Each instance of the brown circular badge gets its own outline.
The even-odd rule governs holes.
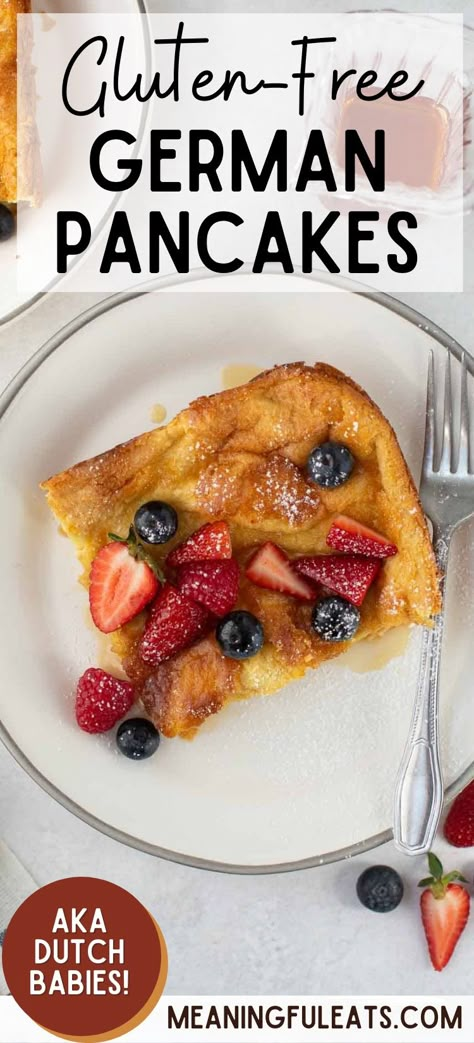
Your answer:
[[[6,932],[3,949],[3,969],[8,986],[15,1000],[27,1015],[49,1032],[71,1040],[98,1042],[113,1039],[131,1030],[143,1021],[157,1003],[163,991],[167,973],[167,955],[165,943],[158,924],[140,902],[123,888],[101,879],[78,877],[57,881],[38,890],[22,904],[13,917]]]

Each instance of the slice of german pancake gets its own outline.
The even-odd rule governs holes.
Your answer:
[[[224,656],[212,628],[189,647],[156,667],[142,660],[139,646],[149,609],[111,634],[111,643],[152,720],[165,735],[190,737],[208,716],[220,710],[230,700],[274,692],[331,657],[342,654],[350,644],[404,624],[428,624],[439,607],[438,579],[430,538],[417,493],[392,428],[370,398],[355,382],[329,365],[294,363],[268,370],[243,386],[196,400],[165,427],[157,428],[43,482],[49,505],[66,533],[73,541],[83,569],[82,582],[88,587],[91,562],[113,532],[126,536],[138,507],[148,501],[163,500],[176,510],[180,524],[173,540],[151,551],[162,566],[170,550],[208,521],[226,520],[231,530],[233,553],[242,568],[237,607],[255,614],[263,625],[265,640],[259,653],[243,661]],[[328,554],[327,536],[334,518],[342,514],[376,531],[397,547],[397,553],[386,559],[362,604],[358,631],[350,641],[327,641],[318,636],[311,624],[312,605],[254,584],[243,570],[254,549],[270,540],[291,557]],[[305,465],[312,448],[330,440],[348,448],[355,462],[349,480],[332,489],[309,482]]]

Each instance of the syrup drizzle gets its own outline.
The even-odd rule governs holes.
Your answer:
[[[408,645],[411,630],[410,626],[401,626],[388,631],[384,634],[355,643],[339,660],[341,666],[346,667],[356,673],[362,674],[379,670],[386,666],[390,661],[403,655]]]
[[[254,365],[244,364],[230,364],[222,368],[221,379],[222,389],[226,390],[234,388],[246,383],[262,372],[261,368]]]
[[[167,411],[164,405],[157,403],[152,406],[150,411],[150,415],[152,422],[159,425],[164,421],[167,415]]]

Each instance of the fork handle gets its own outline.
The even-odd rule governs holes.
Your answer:
[[[418,855],[428,852],[431,848],[439,822],[443,803],[443,782],[440,764],[438,719],[439,701],[438,695],[440,658],[444,625],[444,596],[446,572],[452,529],[437,529],[434,538],[434,552],[440,576],[441,610],[434,620],[433,627],[425,627],[423,633],[422,652],[415,700],[409,734],[400,766],[396,784],[394,815],[394,840],[398,849],[409,855]]]

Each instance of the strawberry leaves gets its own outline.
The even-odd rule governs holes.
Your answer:
[[[159,565],[153,557],[138,539],[134,526],[131,525],[127,537],[122,537],[114,533],[108,533],[108,539],[112,542],[121,543],[127,546],[129,552],[134,559],[138,561],[142,561],[147,564],[162,585],[165,581],[165,577],[163,572]]]
[[[429,888],[435,898],[440,899],[445,896],[448,885],[456,881],[464,883],[469,883],[459,871],[455,870],[443,875],[443,867],[441,861],[433,852],[428,852],[428,863],[431,876],[425,878],[420,881],[418,887]]]

